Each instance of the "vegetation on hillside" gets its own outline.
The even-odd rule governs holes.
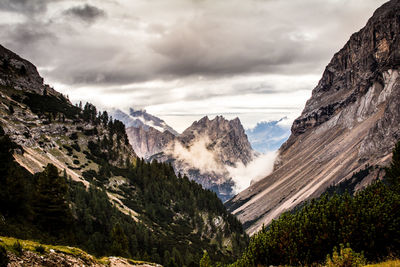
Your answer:
[[[326,256],[331,253],[334,247],[338,247],[342,244],[348,244],[355,252],[362,253],[368,261],[377,261],[388,256],[400,256],[400,250],[400,174],[400,141],[394,149],[392,163],[386,170],[386,176],[384,180],[375,182],[353,196],[345,192],[338,194],[333,190],[323,195],[319,199],[311,200],[296,211],[284,213],[276,220],[256,234],[251,238],[250,243],[242,257],[231,266],[306,265],[317,263],[322,263],[326,260]],[[337,254],[330,261],[330,263],[334,258],[339,259]]]
[[[91,183],[89,187],[71,180],[64,171],[62,175],[53,164],[47,165],[43,171],[32,175],[16,162],[13,157],[13,151],[18,148],[23,154],[23,149],[12,142],[2,129],[0,133],[0,206],[0,234],[27,239],[35,239],[47,243],[71,245],[82,248],[97,256],[108,255],[117,255],[156,262],[169,266],[197,266],[205,250],[209,251],[212,260],[227,263],[238,257],[247,244],[247,237],[239,221],[229,213],[214,193],[187,179],[187,177],[176,176],[171,165],[154,161],[150,163],[140,159],[133,160],[123,152],[128,143],[124,126],[121,122],[110,118],[106,112],[99,113],[93,104],[72,106],[65,98],[49,95],[19,94],[12,90],[14,100],[27,104],[38,116],[50,123],[54,121],[75,125],[85,125],[81,133],[68,133],[69,139],[73,144],[63,146],[71,157],[75,155],[75,151],[83,153],[87,159],[100,167],[83,171],[84,178]],[[82,146],[81,138],[90,137],[87,146]],[[74,164],[78,166],[79,160],[74,157]],[[116,186],[112,181],[118,181]]]

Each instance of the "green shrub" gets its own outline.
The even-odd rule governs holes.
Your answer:
[[[23,250],[21,243],[18,241],[16,241],[13,245],[12,247],[14,251],[15,251],[17,255],[21,255]]]
[[[77,140],[78,138],[78,134],[75,132],[71,134],[70,137],[71,140]]]
[[[79,152],[81,151],[81,149],[79,145],[80,144],[75,143],[71,145],[72,148]]]
[[[346,249],[343,244],[341,244],[339,254],[337,251],[336,246],[333,251],[332,256],[328,255],[327,257],[325,266],[328,267],[354,267],[363,266],[367,263],[362,253],[357,253],[352,250],[349,246],[349,244],[348,243]]]
[[[9,261],[6,250],[3,246],[0,246],[0,267],[5,267],[7,266]]]

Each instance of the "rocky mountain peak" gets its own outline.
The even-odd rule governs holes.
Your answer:
[[[378,170],[387,164],[390,159],[393,147],[400,138],[400,62],[400,0],[393,0],[379,7],[363,29],[354,34],[341,50],[335,54],[325,70],[321,79],[315,88],[300,117],[295,120],[291,129],[292,133],[288,141],[281,146],[279,157],[275,164],[273,173],[251,186],[231,200],[228,205],[233,213],[238,215],[241,221],[245,223],[248,233],[254,233],[264,224],[268,224],[283,212],[292,208],[309,198],[318,196],[325,191],[327,187],[350,179],[354,173],[360,172],[368,166],[378,166],[372,170]],[[357,182],[355,190],[361,189],[379,176],[379,171],[370,171]]]
[[[210,141],[209,148],[217,152],[218,154],[218,158],[225,164],[234,165],[237,161],[241,161],[245,165],[253,159],[253,152],[244,129],[239,119],[228,120],[221,116],[217,116],[211,120],[206,116],[195,122],[178,137],[179,141],[186,145],[189,145],[200,138],[206,138]]]
[[[43,78],[39,74],[36,67],[28,61],[22,58],[13,52],[0,45],[0,86],[10,87],[15,89],[40,94],[49,94],[59,96],[62,95],[49,86],[43,84]]]
[[[110,110],[110,114],[115,118],[123,122],[127,128],[132,127],[138,128],[141,127],[144,131],[148,131],[151,128],[155,129],[162,133],[166,131],[174,135],[178,135],[178,133],[163,120],[146,112],[146,110],[137,110],[130,108],[128,113],[125,112],[119,109],[114,109]]]
[[[333,117],[341,110],[354,103],[357,99],[366,94],[369,88],[375,83],[383,85],[384,81],[383,73],[390,69],[397,69],[400,65],[400,53],[399,49],[400,41],[398,34],[400,31],[400,22],[398,16],[400,5],[400,1],[390,1],[377,9],[364,28],[352,35],[350,39],[340,51],[334,55],[330,63],[326,67],[322,77],[317,86],[313,91],[312,96],[307,102],[301,116],[295,120],[292,128],[292,132],[294,136],[301,134],[325,122]]]

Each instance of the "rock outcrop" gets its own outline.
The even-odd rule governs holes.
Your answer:
[[[244,130],[239,119],[227,120],[221,116],[217,116],[211,120],[206,116],[195,122],[180,135],[175,138],[159,153],[152,156],[150,160],[155,159],[165,162],[171,162],[176,172],[187,175],[190,179],[195,181],[200,184],[205,188],[213,190],[224,202],[233,196],[235,184],[229,172],[228,167],[234,168],[237,164],[246,165],[253,160],[255,154],[251,147]]]
[[[162,152],[165,147],[179,134],[163,120],[146,112],[145,110],[135,110],[130,107],[129,114],[117,109],[110,110],[110,113],[113,117],[121,121],[125,124],[126,130],[129,140],[129,142],[138,156],[142,158],[146,159],[155,154]]]
[[[32,251],[26,250],[19,255],[9,252],[8,253],[9,262],[7,266],[10,267],[29,266],[36,267],[43,267],[66,266],[71,267],[80,266],[103,267],[107,266],[108,267],[161,267],[161,265],[153,263],[144,263],[146,262],[139,263],[132,260],[119,257],[113,257],[103,258],[101,262],[90,255],[83,252],[79,255],[68,254],[61,251],[57,251],[53,249],[47,253],[40,254]]]
[[[268,224],[284,211],[292,208],[307,199],[320,195],[328,186],[349,178],[354,173],[368,165],[384,165],[390,160],[392,147],[400,137],[400,79],[399,75],[400,57],[400,0],[393,0],[380,7],[362,30],[354,34],[342,49],[336,53],[326,68],[322,77],[307,103],[300,117],[294,121],[290,138],[280,149],[280,158],[276,163],[272,174],[240,193],[227,204],[230,209],[245,225],[249,234],[253,234],[264,224]],[[377,176],[375,174],[364,179],[358,187],[359,189]]]
[[[0,45],[0,86],[13,88],[17,90],[35,93],[40,94],[49,94],[58,96],[62,95],[56,91],[48,85],[43,84],[44,80],[39,74],[36,67],[31,63],[27,60],[23,59],[16,54]]]
[[[148,127],[146,130],[143,126],[136,127],[130,126],[132,127],[125,128],[129,139],[129,142],[139,157],[147,159],[153,155],[161,152],[175,139],[175,135],[168,131],[161,132],[152,127]]]

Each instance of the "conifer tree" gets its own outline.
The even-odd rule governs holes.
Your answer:
[[[200,267],[212,267],[211,260],[209,256],[207,251],[204,251],[204,253],[202,259],[200,261]]]
[[[128,246],[128,239],[119,223],[117,223],[112,230],[111,235],[112,244],[111,245],[111,250],[114,255],[118,256],[129,257]]]
[[[67,227],[71,218],[71,215],[67,201],[67,184],[63,177],[58,176],[58,169],[52,164],[48,164],[44,171],[35,176],[36,194],[34,201],[34,210],[38,224],[42,227],[48,229],[51,233],[56,234],[58,231],[63,230]]]

